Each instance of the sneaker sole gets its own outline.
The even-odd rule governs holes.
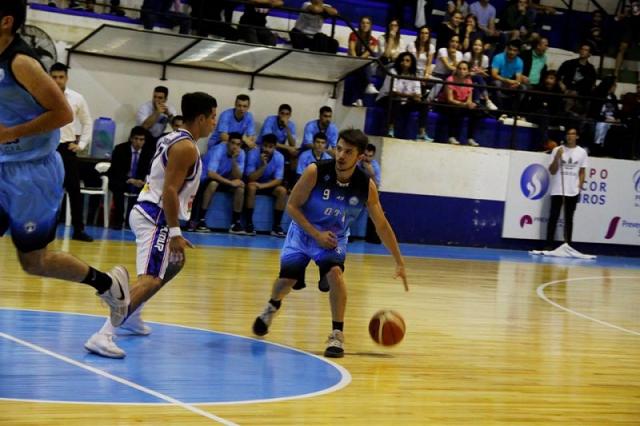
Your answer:
[[[100,349],[89,344],[89,342],[84,343],[84,348],[91,353],[107,358],[116,359],[121,359],[125,358],[126,354],[127,353],[121,354],[115,354],[107,352],[101,351]]]
[[[329,349],[328,349],[324,351],[324,356],[330,358],[340,358],[344,357],[344,351],[337,352],[329,351]]]
[[[148,330],[142,330],[132,329],[124,327],[120,327],[116,328],[116,335],[133,335],[146,336],[150,335],[153,331],[149,328]]]

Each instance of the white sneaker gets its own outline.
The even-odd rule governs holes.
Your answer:
[[[134,317],[130,317],[116,329],[116,335],[132,335],[130,334],[146,336],[152,333],[151,327],[146,324],[139,315]]]
[[[467,142],[469,146],[471,146],[475,147],[479,146],[479,142],[478,144],[473,138],[468,138]]]
[[[364,93],[367,94],[371,95],[375,94],[379,94],[379,92],[377,88],[371,83],[366,86]]]
[[[451,137],[448,139],[448,143],[454,145],[460,145],[460,143],[456,138],[452,137]]]
[[[492,99],[487,98],[486,101],[486,105],[489,110],[496,110],[499,108],[490,100]]]
[[[274,317],[278,310],[277,308],[270,303],[268,303],[264,310],[262,314],[257,317],[256,318],[253,325],[253,332],[258,336],[263,336],[268,333],[268,329],[272,322]]]
[[[333,358],[340,358],[344,356],[344,350],[343,346],[344,342],[344,336],[342,331],[338,330],[333,330],[331,334],[328,336],[327,343],[327,348],[326,348],[323,356]]]
[[[113,340],[113,335],[104,333],[94,333],[86,343],[85,341],[84,347],[90,352],[104,357],[120,359],[125,357],[126,355],[125,351],[118,347]]]
[[[110,306],[110,320],[113,326],[117,327],[122,324],[128,313],[128,308],[130,303],[129,282],[129,276],[127,270],[121,266],[117,266],[107,273],[112,279],[112,284],[109,290],[101,294],[96,294]]]
[[[357,107],[363,107],[363,103],[362,99],[357,99],[356,101],[352,103],[352,106]]]

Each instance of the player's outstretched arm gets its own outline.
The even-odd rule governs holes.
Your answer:
[[[12,71],[16,79],[35,99],[45,110],[42,114],[30,121],[13,127],[7,128],[0,126],[0,143],[10,142],[22,137],[51,131],[59,128],[73,121],[73,113],[63,93],[35,59],[19,53],[12,62]]]
[[[396,265],[396,276],[401,278],[405,287],[405,291],[409,291],[403,258],[394,232],[384,214],[379,198],[377,189],[373,180],[369,180],[369,192],[367,204],[369,215],[375,225],[376,231],[385,246],[395,259]]]

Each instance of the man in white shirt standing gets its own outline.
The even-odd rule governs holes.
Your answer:
[[[60,129],[60,143],[57,149],[62,158],[65,171],[64,186],[70,201],[73,230],[72,239],[81,241],[90,242],[94,240],[84,231],[83,206],[80,190],[80,179],[77,153],[85,149],[89,144],[93,129],[92,119],[85,99],[81,94],[67,87],[68,79],[68,67],[61,63],[55,63],[50,70],[50,75],[64,94],[73,111],[73,121]],[[79,136],[76,131],[77,128],[81,129]]]
[[[585,180],[585,171],[588,166],[588,156],[586,151],[581,147],[577,145],[578,133],[576,128],[569,127],[566,133],[565,144],[554,148],[551,154],[552,160],[548,168],[551,175],[550,193],[551,197],[551,207],[547,230],[547,245],[550,250],[553,243],[555,231],[561,209],[564,203],[565,214],[564,237],[566,243],[570,243],[572,239],[573,218],[580,195],[580,191]]]
[[[311,51],[330,53],[337,53],[339,46],[338,41],[321,32],[325,16],[336,16],[339,12],[330,5],[324,3],[324,0],[311,0],[303,3],[301,9],[310,13],[300,13],[294,27],[290,32],[290,37],[293,48],[303,50],[307,48]]]
[[[163,86],[158,86],[154,88],[152,100],[145,103],[140,107],[136,115],[136,125],[141,126],[148,130],[154,139],[154,142],[165,133],[166,126],[177,113],[176,109],[167,103],[169,92],[167,87]],[[151,145],[155,146],[155,143]]]

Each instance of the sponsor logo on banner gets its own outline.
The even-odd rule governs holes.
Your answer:
[[[520,181],[520,187],[523,195],[530,200],[537,200],[543,198],[546,194],[549,188],[550,180],[547,168],[539,164],[531,164],[522,173]]]
[[[611,219],[605,238],[608,240],[613,238],[616,234],[619,228],[622,228],[621,232],[626,229],[634,230],[638,237],[640,237],[640,222],[632,222],[625,220],[618,216]]]
[[[640,207],[640,170],[638,170],[634,173],[633,178],[633,182],[635,193],[636,191],[635,198],[635,205],[636,207]]]
[[[611,219],[607,232],[605,236],[605,239],[612,239],[615,235],[619,223],[621,218],[618,216]]]
[[[523,215],[520,220],[520,227],[524,229],[525,225],[531,225],[533,222],[533,220],[531,216],[529,215]]]

